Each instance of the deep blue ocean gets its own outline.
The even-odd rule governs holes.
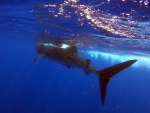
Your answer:
[[[149,0],[64,0],[13,0],[1,0],[0,3],[0,113],[150,113],[150,5]],[[79,55],[86,59],[91,59],[91,65],[95,66],[98,69],[102,69],[121,62],[134,59],[138,60],[135,64],[119,73],[113,78],[112,78],[108,84],[104,108],[101,102],[98,77],[92,73],[87,77],[83,70],[78,68],[70,69],[59,63],[45,58],[41,58],[35,63],[34,59],[38,54],[34,45],[36,41],[40,41],[42,39],[59,40],[61,39],[77,45]]]

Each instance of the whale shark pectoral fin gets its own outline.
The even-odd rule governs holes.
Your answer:
[[[34,62],[35,62],[42,56],[44,55],[40,54],[38,55],[34,58]]]
[[[87,76],[92,72],[86,70],[84,71]]]
[[[68,65],[64,65],[69,69],[73,66]]]
[[[101,97],[102,105],[104,106],[105,99],[106,93],[107,85],[110,79],[118,73],[127,68],[137,61],[138,60],[131,60],[121,63],[115,65],[104,69],[103,70],[99,70],[98,72],[98,76],[100,84]]]

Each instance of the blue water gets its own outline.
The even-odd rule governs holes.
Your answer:
[[[47,4],[61,4],[65,3],[63,0],[43,1],[42,0],[32,1],[27,0],[22,2],[18,0],[2,0],[0,3],[0,113],[150,113],[150,74],[149,76],[150,70],[150,17],[150,5],[146,4],[148,0],[134,2],[128,1],[124,2],[116,0],[110,0],[110,2],[98,0],[94,1],[88,0],[89,1],[84,0],[62,7],[63,11],[61,12],[59,7],[54,7]],[[91,64],[100,69],[131,59],[136,59],[139,61],[129,68],[123,71],[117,75],[109,82],[106,95],[105,106],[102,107],[99,88],[99,82],[96,75],[92,74],[87,77],[82,69],[68,69],[64,66],[56,62],[47,59],[41,58],[35,63],[33,60],[37,54],[34,44],[35,42],[43,37],[47,38],[47,34],[49,38],[54,40],[61,39],[76,44],[79,50],[79,55],[92,60]],[[86,13],[85,8],[90,8],[90,6],[95,6]],[[121,15],[126,14],[131,14],[127,17]],[[84,9],[78,6],[84,5]],[[99,8],[100,12],[97,12]]]

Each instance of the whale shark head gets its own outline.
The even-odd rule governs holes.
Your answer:
[[[42,42],[39,42],[35,43],[35,46],[39,54],[45,53],[45,52],[49,51],[50,52],[52,50],[56,49],[60,49],[65,50],[66,48],[66,50],[71,47],[69,44],[64,43],[60,44],[56,44],[49,42],[46,43]]]
[[[35,43],[35,46],[39,54],[41,54],[47,51],[49,51],[54,48],[55,48],[55,45],[51,44],[53,43],[49,43],[37,42],[39,43]]]

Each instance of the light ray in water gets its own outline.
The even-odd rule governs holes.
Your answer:
[[[107,60],[111,61],[112,64],[115,64],[117,62],[123,62],[129,60],[137,59],[139,61],[137,62],[133,65],[131,66],[135,67],[139,67],[150,68],[150,63],[149,56],[144,56],[136,55],[132,55],[126,54],[128,55],[124,54],[120,55],[120,54],[107,53],[96,51],[89,51],[85,52],[87,53],[92,57],[97,58],[95,59],[101,58],[105,60]]]

